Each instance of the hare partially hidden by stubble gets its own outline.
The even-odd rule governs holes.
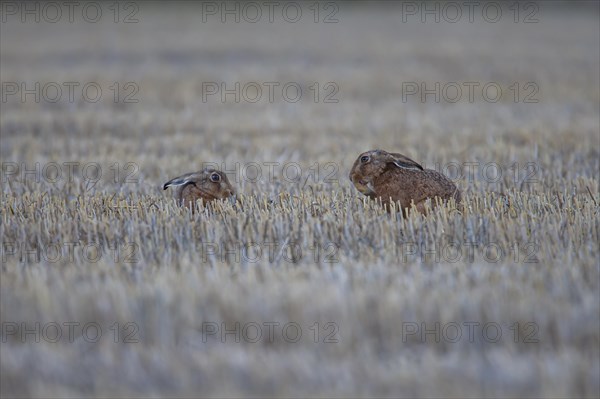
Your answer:
[[[228,198],[235,195],[235,190],[224,173],[214,169],[205,169],[198,172],[190,173],[177,177],[164,184],[163,191],[172,186],[177,187],[175,193],[175,197],[180,205],[190,208],[194,211],[197,200],[202,199],[205,203],[215,200]]]
[[[389,207],[390,202],[400,202],[403,213],[406,214],[406,208],[410,209],[413,202],[418,212],[425,213],[425,204],[427,199],[431,199],[432,206],[436,205],[436,197],[445,202],[453,197],[457,204],[461,201],[461,193],[452,181],[436,171],[429,169],[424,169],[420,164],[401,154],[388,152],[381,150],[372,150],[361,154],[355,162],[350,173],[350,179],[358,190],[365,195],[374,199],[380,198],[383,204]]]

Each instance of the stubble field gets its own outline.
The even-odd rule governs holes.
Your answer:
[[[0,26],[2,96],[0,119],[2,171],[0,309],[1,323],[0,379],[2,397],[245,396],[422,397],[597,397],[600,392],[600,234],[599,39],[598,6],[591,2],[568,7],[541,2],[533,24],[514,20],[507,4],[501,21],[422,22],[401,7],[319,3],[318,23],[309,3],[300,3],[303,18],[294,24],[274,13],[274,22],[225,21],[187,2],[169,6],[139,2],[134,24],[122,22],[131,10],[122,9],[117,24],[105,3],[101,21],[92,24],[76,16],[73,23],[22,22],[12,15]],[[464,211],[441,206],[426,216],[391,214],[353,189],[347,175],[358,154],[373,147],[402,153],[451,177],[463,192]],[[207,162],[225,170],[238,192],[237,201],[201,206],[195,214],[179,207],[161,184],[178,175],[201,169]],[[22,97],[22,82],[31,90],[39,82],[39,102],[32,93]],[[71,102],[65,82],[75,83]],[[434,93],[422,96],[422,84]],[[91,100],[99,86],[101,98]]]

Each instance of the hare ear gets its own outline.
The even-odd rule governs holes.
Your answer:
[[[408,169],[419,170],[423,170],[423,168],[420,164],[415,161],[401,154],[389,154],[392,155],[391,163],[393,163],[396,167]]]
[[[187,174],[173,179],[163,185],[163,190],[166,190],[168,187],[173,186],[180,186],[185,185],[189,183],[191,183],[191,178],[194,176],[191,174]]]

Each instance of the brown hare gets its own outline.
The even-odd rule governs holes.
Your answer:
[[[224,173],[213,169],[205,169],[198,172],[190,173],[177,177],[171,180],[163,185],[163,191],[172,186],[177,187],[175,197],[180,205],[190,207],[193,212],[196,200],[203,199],[204,203],[219,199],[225,199],[235,195],[235,190]]]
[[[382,203],[389,206],[390,200],[394,202],[399,201],[404,214],[406,207],[410,209],[413,202],[419,212],[425,213],[425,203],[427,199],[431,199],[434,206],[436,197],[443,201],[454,198],[457,203],[461,200],[460,192],[453,182],[435,170],[425,169],[418,163],[401,154],[388,152],[381,150],[371,150],[361,154],[355,162],[350,173],[350,179],[359,191],[370,198],[381,198]]]

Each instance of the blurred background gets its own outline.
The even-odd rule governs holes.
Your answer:
[[[41,241],[70,240],[114,229],[110,237],[137,237],[144,261],[136,270],[115,268],[115,263],[71,268],[42,262],[30,269],[19,259],[3,259],[1,306],[2,327],[2,396],[110,396],[180,394],[194,396],[482,396],[597,396],[599,391],[598,250],[597,206],[600,135],[600,21],[597,1],[481,2],[468,6],[461,2],[153,2],[29,2],[1,2],[0,48],[1,108],[0,116],[3,206],[1,230],[4,242],[40,235]],[[360,198],[346,176],[359,153],[375,148],[402,153],[426,166],[448,174],[470,198],[483,198],[490,193],[519,192],[546,198],[507,225],[487,214],[462,221],[399,229],[381,213],[364,230],[352,216],[331,221],[332,229],[292,222],[274,233],[281,241],[293,234],[343,234],[340,261],[333,269],[306,262],[299,268],[275,262],[253,271],[233,267],[233,272],[200,269],[188,243],[199,235],[232,235],[256,215],[225,225],[203,219],[188,227],[185,213],[161,222],[159,211],[136,223],[112,214],[88,220],[42,211],[49,197],[68,202],[90,197],[89,215],[102,215],[102,201],[148,202],[173,215],[172,192],[160,188],[165,181],[209,163],[224,169],[241,194],[269,200],[281,194]],[[527,272],[507,261],[496,268],[439,264],[424,271],[418,261],[401,266],[360,234],[411,234],[454,234],[488,224],[491,238],[512,236],[561,244],[562,258],[550,249],[537,254],[547,260]],[[336,345],[300,343],[204,345],[204,323],[227,321],[298,321],[308,337],[315,322],[336,321],[341,341]],[[489,342],[405,343],[401,321],[501,321],[507,341],[487,351]],[[95,346],[87,342],[33,344],[11,333],[12,323],[102,319],[105,339]],[[547,219],[543,212],[561,195],[576,205],[588,201],[586,212],[572,218],[575,228],[563,226],[569,212]],[[129,345],[112,343],[112,322],[137,322],[142,342]],[[536,321],[541,344],[512,344],[510,324]],[[252,233],[257,240],[279,220],[275,215]],[[151,252],[161,237],[173,247],[168,252]],[[69,163],[77,164],[72,182],[67,177]],[[565,230],[575,238],[561,242]],[[469,176],[466,165],[477,165]]]

